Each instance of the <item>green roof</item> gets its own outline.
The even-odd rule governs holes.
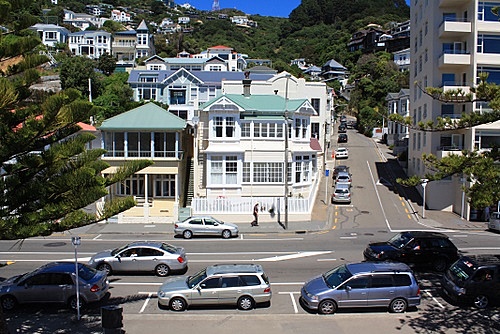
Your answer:
[[[224,97],[230,100],[247,112],[258,111],[262,113],[267,113],[284,114],[285,111],[295,111],[309,101],[306,99],[288,99],[288,103],[285,103],[285,98],[277,95],[251,95],[247,96],[239,94],[226,94],[208,102],[201,106],[201,109],[205,109],[214,104],[216,104]]]
[[[103,122],[99,129],[101,130],[120,131],[143,130],[152,131],[156,130],[161,131],[169,130],[172,131],[185,129],[187,124],[186,121],[153,103],[148,103],[141,106],[108,119]]]

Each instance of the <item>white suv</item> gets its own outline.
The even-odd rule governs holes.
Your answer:
[[[269,281],[267,276],[264,272],[262,266],[257,264],[224,264],[222,265],[213,265],[206,268],[192,276],[169,279],[163,283],[158,292],[158,306],[162,309],[167,307],[174,311],[183,311],[190,305],[203,305],[216,304],[220,305],[224,304],[235,305],[242,310],[250,310],[257,304],[264,303],[269,305],[272,294]]]

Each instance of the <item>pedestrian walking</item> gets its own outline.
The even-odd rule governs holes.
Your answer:
[[[259,208],[259,204],[258,202],[254,205],[253,212],[254,220],[252,221],[251,226],[259,226],[258,223],[258,216]]]

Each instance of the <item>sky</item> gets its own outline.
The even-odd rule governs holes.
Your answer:
[[[301,4],[301,0],[280,0],[282,1],[274,0],[219,0],[219,4],[220,8],[235,8],[247,14],[260,14],[261,16],[288,17],[292,10],[299,6]],[[188,3],[197,9],[202,10],[211,10],[214,0],[177,0],[176,4],[183,4]],[[406,0],[408,5],[410,0]]]

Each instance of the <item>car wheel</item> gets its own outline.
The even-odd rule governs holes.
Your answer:
[[[222,238],[227,239],[231,238],[232,234],[231,235],[231,231],[227,230],[223,230],[222,234]]]
[[[332,300],[325,300],[321,302],[318,307],[318,310],[320,314],[332,314],[336,312],[337,308],[337,304]]]
[[[389,308],[391,313],[400,313],[404,312],[407,308],[407,301],[401,298],[395,298],[390,304]]]
[[[170,309],[174,311],[183,311],[185,310],[187,305],[186,304],[185,300],[179,297],[175,297],[173,298],[172,298],[169,304]]]
[[[77,308],[77,298],[76,296],[71,296],[68,302],[68,306],[73,310],[76,310]],[[79,301],[80,309],[81,309],[85,306],[85,302],[80,295]]]
[[[165,264],[160,264],[156,266],[155,271],[156,275],[162,277],[163,277],[167,276],[170,272],[170,268]]]
[[[433,267],[436,271],[440,272],[444,272],[446,270],[447,266],[447,261],[446,259],[441,257],[441,258],[436,259],[433,263]]]
[[[190,230],[186,230],[183,233],[183,237],[186,239],[188,239],[192,238],[192,234],[193,235],[191,231]]]
[[[111,275],[112,269],[110,265],[106,263],[102,263],[98,265],[96,269],[99,271],[104,271],[108,274],[106,275]]]
[[[483,295],[478,295],[474,297],[473,302],[475,307],[479,309],[485,309],[489,304],[489,300],[487,296]]]
[[[15,308],[17,304],[17,302],[16,298],[10,295],[6,295],[2,297],[1,301],[1,305],[3,309],[3,310],[7,311],[11,310]]]
[[[244,310],[249,310],[253,308],[254,306],[254,299],[248,296],[243,296],[239,298],[237,304],[239,309]]]

